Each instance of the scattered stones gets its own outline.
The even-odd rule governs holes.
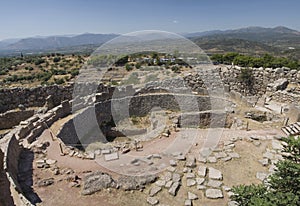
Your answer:
[[[171,195],[176,196],[178,190],[180,186],[180,183],[178,182],[174,182],[168,191]]]
[[[198,196],[195,194],[191,192],[188,192],[188,199],[190,200],[194,200],[198,199]]]
[[[104,157],[105,161],[110,161],[119,159],[119,156],[117,152],[113,153],[109,154],[111,153],[107,154],[105,154]],[[134,159],[136,160],[132,161],[132,164],[136,164],[138,161],[138,159]],[[103,154],[103,149],[102,152]]]
[[[201,163],[206,163],[207,161],[208,160],[204,157],[200,155],[199,154],[198,161]]]
[[[186,167],[188,167],[192,168],[196,167],[196,158],[191,156],[189,156],[186,161]]]
[[[113,186],[115,183],[111,176],[105,173],[103,173],[99,171],[92,173],[85,176],[83,180],[83,188],[81,194],[84,195],[90,195],[104,188],[108,188]]]
[[[54,184],[54,178],[46,178],[48,179],[43,179],[38,181],[37,184],[38,187],[44,187]]]
[[[52,165],[56,163],[57,161],[56,160],[48,159],[46,160],[46,164]]]
[[[206,176],[206,172],[207,168],[206,166],[199,166],[197,174],[201,177],[205,177]]]
[[[160,154],[154,154],[153,153],[152,158],[161,159],[162,158]]]
[[[262,181],[264,181],[268,176],[269,175],[263,172],[257,172],[256,174],[256,178]]]
[[[185,200],[184,206],[192,206],[192,201],[190,199],[186,199],[188,200]]]
[[[215,157],[218,159],[219,159],[227,157],[227,154],[224,152],[217,152],[219,153],[215,153]]]
[[[190,187],[196,185],[196,181],[193,179],[187,179],[187,186]]]
[[[207,184],[207,186],[215,188],[217,188],[221,187],[222,183],[223,185],[222,181],[214,180],[212,180],[210,179]]]
[[[156,194],[162,190],[162,188],[158,186],[155,186],[151,188],[149,192],[149,196],[152,197],[156,195]]]
[[[192,169],[190,168],[184,167],[183,169],[183,173],[191,173],[192,171]]]
[[[197,185],[197,189],[200,190],[205,190],[206,188],[206,186],[202,185]]]
[[[223,161],[226,162],[231,160],[233,158],[229,156],[227,157],[222,158]]]
[[[216,157],[212,156],[213,157],[208,157],[207,160],[209,163],[216,163],[217,161]]]
[[[231,191],[231,188],[227,186],[224,186],[222,187],[224,191],[228,192]]]
[[[165,185],[166,188],[170,188],[172,186],[173,182],[172,181],[168,181]]]
[[[199,185],[203,184],[205,180],[205,178],[196,178],[196,183]]]
[[[259,160],[259,162],[264,166],[268,166],[269,162],[267,158],[263,158],[265,159]]]
[[[191,179],[195,178],[195,174],[193,173],[187,173],[186,176],[187,179]]]
[[[232,153],[228,153],[228,157],[229,156],[232,158],[240,158],[240,155],[239,154],[235,152],[230,152]]]
[[[172,177],[172,181],[175,182],[180,182],[181,180],[181,175],[177,173],[173,173]]]
[[[165,186],[166,182],[165,180],[158,180],[158,182],[157,180],[155,184],[160,187],[161,187]]]
[[[223,194],[221,190],[219,189],[207,189],[205,192],[205,196],[210,199],[214,199],[223,198]]]
[[[221,171],[218,170],[211,167],[209,167],[208,170],[208,176],[210,179],[221,180],[222,180],[222,175]]]
[[[159,201],[156,197],[149,197],[148,196],[147,201],[150,205],[156,205],[160,202]]]
[[[170,160],[169,162],[171,166],[177,166],[177,162],[174,160]]]
[[[94,160],[95,158],[95,153],[91,152],[90,152],[86,154],[85,158],[90,160]],[[108,161],[110,160],[105,160]],[[118,158],[117,157],[117,159],[118,159]]]
[[[282,150],[283,148],[283,147],[280,141],[276,140],[272,140],[272,148],[275,150]]]
[[[266,151],[263,155],[264,158],[270,159],[274,159],[274,154],[268,151]]]

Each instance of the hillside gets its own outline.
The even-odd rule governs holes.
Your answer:
[[[296,59],[300,58],[299,49],[300,51],[300,32],[284,27],[280,26],[274,28],[250,27],[232,30],[224,30],[226,31],[216,30],[184,34],[184,36],[192,40],[204,50],[210,54],[218,53],[235,52],[254,55],[258,55],[266,53],[270,53],[277,56],[283,56]],[[117,34],[94,34],[86,33],[81,35],[67,36],[33,37],[11,41],[0,41],[0,55],[5,56],[9,55],[12,56],[19,55],[21,51],[26,54],[35,53],[59,52],[60,53],[91,53],[102,44],[118,36]]]

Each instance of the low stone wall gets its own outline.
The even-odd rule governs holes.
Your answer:
[[[103,123],[108,123],[113,120],[117,125],[119,120],[120,121],[129,117],[136,116],[145,116],[150,113],[152,109],[159,108],[163,110],[177,111],[182,113],[189,112],[197,112],[215,110],[223,110],[223,116],[221,114],[217,117],[223,117],[223,120],[227,119],[224,117],[226,102],[224,99],[220,99],[207,96],[196,95],[172,94],[163,94],[155,93],[153,94],[146,94],[109,100],[97,103],[94,107],[91,106],[78,113],[74,118],[66,122],[61,128],[57,135],[66,145],[74,146],[87,145],[93,142],[98,141],[106,142],[106,139],[100,128]],[[206,115],[200,117],[207,119]],[[208,117],[215,120],[210,116]],[[220,123],[222,121],[216,121]]]
[[[293,93],[285,91],[277,91],[271,95],[271,98],[276,101],[279,102],[281,102],[287,104],[299,104],[300,100],[300,95],[298,94]]]
[[[3,168],[10,185],[11,185],[10,190],[15,190],[10,193],[15,193],[19,195],[19,199],[13,202],[19,202],[21,201],[23,205],[32,205],[23,194],[23,192],[19,184],[18,179],[18,172],[19,156],[23,148],[22,148],[20,144],[20,140],[26,140],[30,143],[41,134],[43,130],[59,119],[64,117],[71,113],[71,107],[70,103],[66,101],[46,113],[41,115],[37,114],[26,120],[23,124],[18,126],[11,131],[0,140],[0,147],[4,154],[3,163]]]
[[[12,111],[8,111],[2,114],[0,114],[0,129],[9,129],[13,127],[14,126],[18,125],[21,121],[25,120],[34,115],[34,110],[22,110],[18,111],[14,110]]]
[[[219,128],[230,127],[231,125],[230,121],[229,121],[227,113],[223,111],[207,111],[203,112],[184,113],[179,116],[179,127],[186,128]]]
[[[55,106],[59,105],[63,100],[69,100],[72,98],[73,86],[74,85],[64,86],[52,85],[54,86],[41,86],[33,88],[20,88],[4,89],[0,90],[0,113],[17,108],[20,104],[27,108],[30,107],[41,107],[45,105],[47,97],[50,95],[52,96],[52,101]]]

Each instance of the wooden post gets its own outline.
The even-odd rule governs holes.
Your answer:
[[[287,126],[289,121],[289,117],[287,117],[285,122],[284,126]]]
[[[60,150],[61,154],[61,156],[65,156],[64,155],[63,149],[61,143],[59,143]]]
[[[283,106],[281,106],[280,113],[281,115],[283,112]]]
[[[50,133],[50,134],[52,141],[55,141],[54,136],[51,130]]]
[[[247,121],[246,127],[246,131],[249,131],[249,122]]]

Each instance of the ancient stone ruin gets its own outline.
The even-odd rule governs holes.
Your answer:
[[[236,205],[230,199],[232,186],[242,183],[257,183],[265,180],[275,169],[274,164],[282,158],[280,137],[300,132],[299,122],[300,72],[283,68],[273,69],[253,68],[252,76],[254,80],[252,85],[246,85],[239,77],[242,68],[234,66],[223,66],[215,69],[210,73],[192,73],[185,76],[162,82],[150,82],[143,88],[136,88],[132,86],[116,87],[99,84],[94,91],[88,92],[87,88],[94,88],[93,83],[84,83],[75,85],[38,87],[30,89],[21,88],[5,89],[0,91],[0,127],[1,131],[0,142],[0,205],[51,205],[59,203],[57,199],[48,197],[58,195],[57,191],[65,195],[71,193],[79,205],[88,194],[95,203],[99,200],[97,194],[101,193],[108,197],[116,195],[115,191],[140,198],[132,201],[141,205],[227,205]],[[203,79],[213,80],[213,74],[221,77],[222,82],[214,82],[209,89]],[[214,95],[210,88],[220,88],[224,90],[223,97]],[[59,199],[66,204],[69,199]],[[211,137],[221,136],[216,140]]]

